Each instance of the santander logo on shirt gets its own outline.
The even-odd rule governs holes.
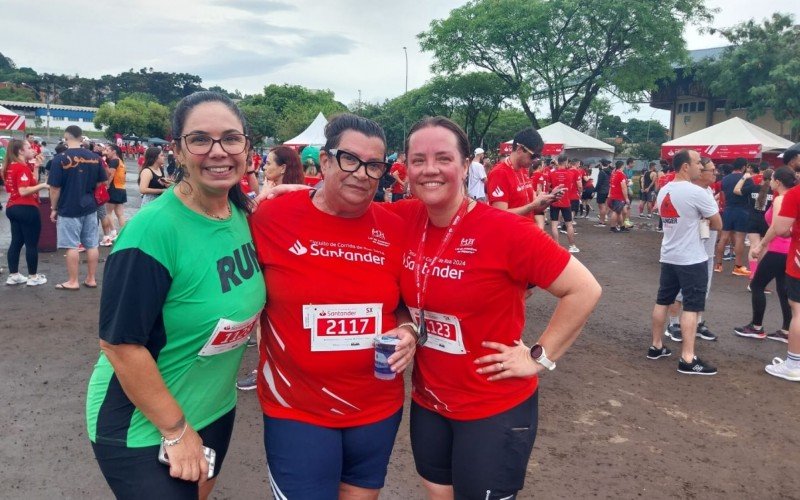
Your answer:
[[[492,196],[497,197],[503,197],[505,194],[499,186],[492,192]]]
[[[341,259],[350,262],[361,262],[370,263],[378,265],[384,265],[386,257],[381,250],[371,249],[358,244],[343,242],[320,241],[312,240],[306,248],[299,240],[297,240],[287,251],[297,256],[302,256],[307,254],[310,256]],[[387,246],[389,242],[379,239],[380,242]],[[378,239],[376,235],[372,238]]]
[[[663,200],[659,208],[659,213],[664,223],[675,224],[680,216],[673,203],[672,204],[670,193],[668,193]]]

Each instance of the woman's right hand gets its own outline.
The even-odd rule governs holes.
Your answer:
[[[181,480],[204,483],[208,477],[208,463],[204,454],[202,438],[199,435],[190,425],[177,445],[165,447],[170,466],[170,476]],[[170,438],[175,436],[167,436]]]

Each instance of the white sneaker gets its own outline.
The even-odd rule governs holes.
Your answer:
[[[765,367],[766,372],[769,374],[786,380],[800,382],[800,369],[792,369],[788,367],[786,361],[776,356],[772,361],[772,364]]]
[[[28,279],[19,273],[10,274],[6,281],[6,285],[16,285],[26,283]]]
[[[36,275],[27,279],[27,286],[35,286],[42,285],[46,283],[47,283],[47,279],[45,275],[43,274],[36,274]]]
[[[578,247],[574,245],[571,245],[568,249],[569,253],[579,253],[580,251]]]

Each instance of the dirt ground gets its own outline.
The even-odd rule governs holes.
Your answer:
[[[587,265],[604,287],[602,301],[578,341],[558,364],[558,369],[542,377],[539,432],[521,498],[798,498],[800,486],[800,385],[767,376],[763,367],[775,356],[785,357],[786,344],[735,337],[731,328],[749,322],[750,302],[746,278],[731,276],[728,262],[724,274],[716,274],[706,316],[710,327],[721,336],[718,342],[698,341],[698,354],[719,366],[717,377],[683,376],[676,372],[677,356],[652,362],[644,358],[649,342],[650,315],[657,286],[659,234],[642,226],[630,234],[615,235],[581,220],[578,229],[579,259]],[[41,255],[40,271],[48,276],[49,284],[38,287],[0,287],[4,347],[0,367],[0,478],[0,498],[19,499],[79,498],[108,498],[112,496],[97,467],[86,436],[84,413],[86,383],[98,354],[97,333],[99,290],[83,289],[76,293],[56,291],[52,286],[66,278],[62,251]],[[262,440],[261,418],[255,392],[241,393],[231,449],[213,497],[220,499],[270,498]],[[382,499],[423,499],[411,456],[407,414],[398,436]],[[538,337],[555,303],[541,290],[528,300],[527,343]],[[775,296],[769,296],[766,328],[777,329],[780,316]],[[258,353],[252,348],[246,353],[242,373],[253,366]],[[2,216],[0,242],[7,248],[8,221]],[[667,341],[677,354],[679,347]]]

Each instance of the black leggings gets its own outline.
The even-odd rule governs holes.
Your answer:
[[[9,273],[19,273],[19,263],[22,246],[26,247],[26,260],[29,275],[37,274],[38,268],[38,245],[41,228],[41,222],[38,208],[30,205],[15,205],[6,209],[6,214],[10,221],[11,231],[11,241],[7,255]]]
[[[750,284],[753,315],[752,316],[752,325],[762,325],[766,304],[765,287],[773,278],[776,282],[776,287],[783,318],[782,329],[788,330],[792,316],[787,297],[785,274],[787,255],[775,252],[769,251],[759,263],[754,276]]]

